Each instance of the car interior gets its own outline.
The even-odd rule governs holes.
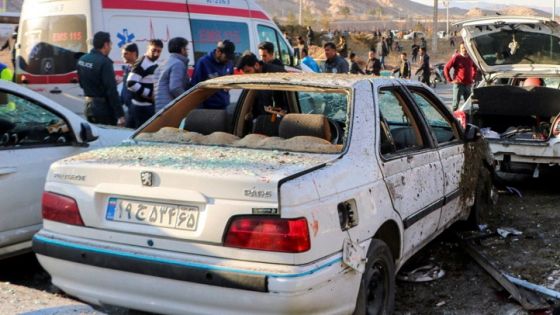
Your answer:
[[[297,89],[293,87],[272,89],[268,86],[252,86],[229,90],[232,101],[226,109],[210,109],[200,108],[201,104],[218,90],[214,88],[201,88],[187,95],[168,108],[137,133],[134,140],[176,143],[214,145],[269,149],[277,149],[319,153],[330,153],[341,152],[346,142],[348,123],[348,104],[349,92],[341,89]]]
[[[57,114],[50,111],[45,108],[22,97],[12,94],[0,91],[0,148],[7,148],[37,146],[70,145],[75,141],[74,136],[65,120]]]

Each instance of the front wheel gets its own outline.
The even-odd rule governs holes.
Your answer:
[[[392,254],[389,248],[383,241],[379,240],[373,239],[368,252],[368,259],[365,270],[362,276],[354,315],[384,315],[393,313],[395,293],[395,266]]]

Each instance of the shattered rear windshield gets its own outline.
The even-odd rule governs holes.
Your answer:
[[[348,138],[351,92],[341,89],[287,87],[270,89],[269,86],[252,86],[248,88],[225,89],[204,87],[194,90],[169,107],[155,119],[139,131],[134,137],[136,141],[205,145],[213,145],[229,147],[243,147],[255,149],[266,149],[316,153],[335,153],[342,152]],[[224,108],[223,99],[229,99],[228,105]]]
[[[526,32],[519,30],[507,30],[503,29],[499,32],[476,36],[474,39],[476,48],[486,64],[490,66],[501,65],[528,64],[560,64],[560,38],[549,34],[530,32]]]

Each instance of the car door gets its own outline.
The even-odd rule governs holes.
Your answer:
[[[59,114],[24,96],[0,90],[0,201],[0,247],[29,239],[34,232],[39,229],[41,221],[41,199],[45,178],[49,167],[52,162],[77,152],[78,147],[72,145],[77,141],[66,120]]]
[[[457,122],[449,111],[441,101],[425,88],[417,86],[409,86],[408,89],[421,112],[424,117],[438,150],[443,167],[444,173],[444,188],[445,198],[440,219],[439,229],[443,229],[455,221],[453,220],[460,214],[463,207],[460,202],[460,183],[464,165],[464,143],[461,138],[461,134]]]
[[[434,148],[419,113],[405,90],[399,86],[386,86],[379,89],[377,104],[379,109],[380,143],[379,150],[381,154],[381,167],[387,187],[395,209],[402,218],[404,227],[404,255],[410,255],[426,241],[436,231],[440,217],[440,211],[443,200],[443,172],[438,152]]]

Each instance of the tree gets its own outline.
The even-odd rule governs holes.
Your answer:
[[[286,23],[288,25],[294,25],[298,24],[297,20],[293,12],[291,11],[289,12],[288,13]]]
[[[329,15],[327,14],[323,14],[320,19],[320,25],[323,30],[327,30],[330,29],[330,25],[331,21]]]
[[[339,11],[338,12],[339,14],[344,16],[345,19],[347,19],[351,12],[349,7],[347,6],[342,6],[344,7],[339,7]]]
[[[316,22],[315,18],[313,15],[313,14],[309,8],[304,8],[303,11],[303,17],[302,17],[304,26],[305,25],[314,25]]]
[[[381,19],[384,12],[383,13],[383,8],[379,6],[378,6],[374,9],[375,13],[375,15],[379,18],[377,19]]]

